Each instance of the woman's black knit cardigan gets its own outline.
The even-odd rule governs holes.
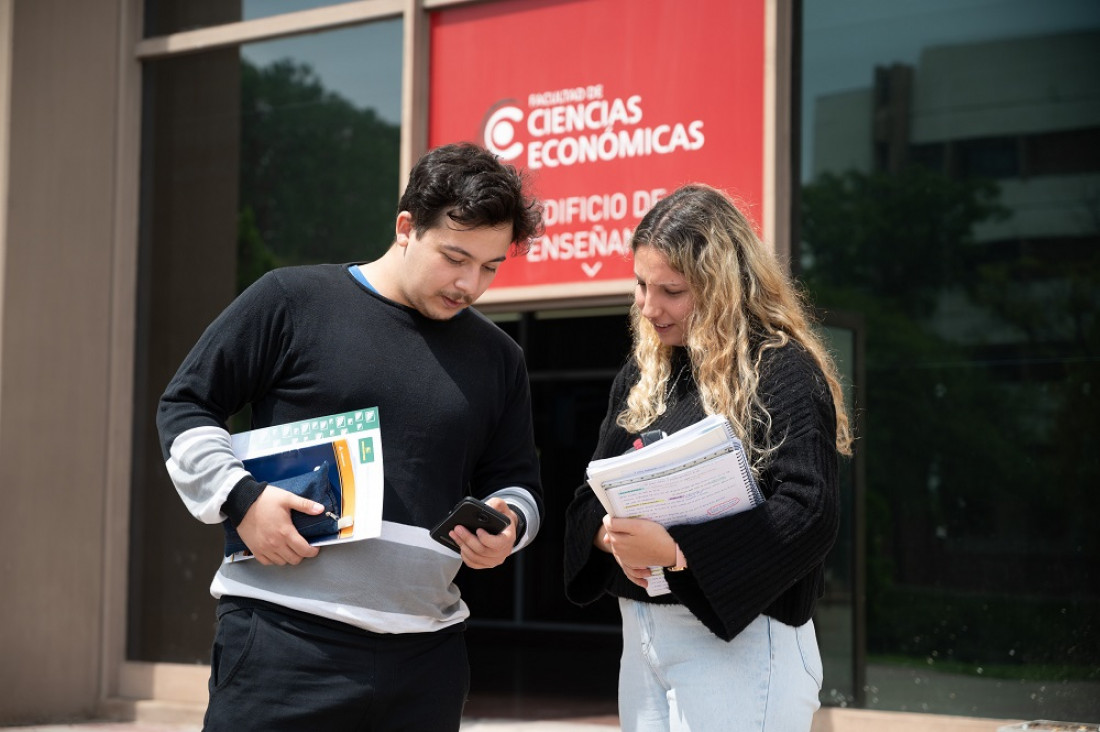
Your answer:
[[[668,529],[686,556],[688,570],[666,574],[672,593],[654,598],[625,578],[612,556],[595,548],[592,543],[605,512],[586,483],[580,487],[568,509],[565,537],[565,581],[567,598],[580,605],[591,604],[605,593],[644,602],[684,604],[712,633],[729,641],[761,613],[793,626],[808,622],[823,588],[823,562],[836,537],[839,518],[835,409],[825,378],[811,356],[798,344],[765,351],[758,392],[770,415],[773,444],[778,444],[759,477],[759,485],[768,501],[754,509],[700,524],[675,526]],[[670,434],[705,417],[685,353],[679,348],[674,361],[675,378],[666,410],[648,429],[659,429]],[[620,371],[613,384],[594,459],[618,455],[632,448],[635,437],[614,423],[639,372],[632,360]]]

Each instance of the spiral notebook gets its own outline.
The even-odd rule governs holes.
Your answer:
[[[589,486],[611,516],[650,519],[664,526],[699,523],[754,508],[764,502],[764,498],[752,474],[745,449],[725,417],[709,416],[699,422],[640,448],[615,457],[592,461],[587,470]],[[656,569],[647,589],[651,596],[669,591],[662,571]]]

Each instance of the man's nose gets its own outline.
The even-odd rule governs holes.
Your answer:
[[[456,289],[467,294],[475,291],[477,284],[477,278],[478,266],[471,266],[463,267],[454,283]]]

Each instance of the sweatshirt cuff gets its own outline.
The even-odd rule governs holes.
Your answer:
[[[517,518],[516,535],[514,545],[518,546],[526,533],[527,525],[525,514],[516,503],[510,502],[506,502],[509,508],[515,513]]]
[[[231,490],[221,508],[222,513],[226,515],[234,527],[238,526],[248,511],[268,484],[257,480],[250,475],[241,479]]]

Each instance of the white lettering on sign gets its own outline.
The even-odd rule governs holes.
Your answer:
[[[506,160],[517,159],[525,148],[517,138],[517,129],[525,129],[531,139],[526,145],[527,168],[533,169],[565,167],[582,164],[701,150],[705,145],[704,121],[700,119],[645,125],[642,95],[605,98],[602,83],[528,94],[526,111],[514,105],[514,100],[502,102],[487,117],[482,136],[486,147]]]
[[[649,191],[642,190],[633,192],[633,205],[632,212],[633,216],[639,219],[645,215],[653,205],[654,205],[667,193],[667,189],[660,188]]]
[[[617,228],[607,229],[598,225],[589,230],[557,232],[546,235],[534,241],[526,256],[528,262],[536,263],[550,260],[554,261],[578,259],[588,259],[616,255],[626,257],[630,252],[629,243],[632,230],[628,228]]]
[[[697,120],[688,124],[660,125],[656,127],[614,131],[609,129],[602,133],[576,137],[564,137],[541,141],[536,140],[528,144],[527,157],[528,167],[532,169],[548,168],[619,159],[672,153],[678,151],[695,151],[704,147],[703,121]]]
[[[532,108],[558,105],[588,100],[603,99],[603,84],[596,84],[583,87],[575,87],[528,95],[528,106]]]
[[[612,256],[629,257],[632,228],[620,225],[604,226],[601,222],[621,222],[629,217],[640,218],[658,201],[667,194],[667,189],[657,188],[627,192],[620,191],[582,196],[571,196],[543,201],[543,219],[548,229],[574,224],[590,224],[589,229],[552,231],[533,242],[526,256],[526,262],[533,263],[551,261],[590,260]],[[599,261],[587,265],[582,261],[582,268],[589,279],[593,278],[603,266]]]
[[[536,137],[544,137],[548,135],[561,135],[578,131],[599,130],[618,124],[637,125],[643,118],[640,96],[633,96],[625,100],[620,99],[591,101],[587,103],[531,110],[528,116],[527,127],[530,134]]]
[[[543,220],[546,226],[555,226],[563,224],[570,224],[576,221],[584,223],[624,219],[627,213],[628,199],[624,193],[618,192],[610,194],[602,194],[586,196],[576,196],[557,199],[550,199],[543,201]]]

